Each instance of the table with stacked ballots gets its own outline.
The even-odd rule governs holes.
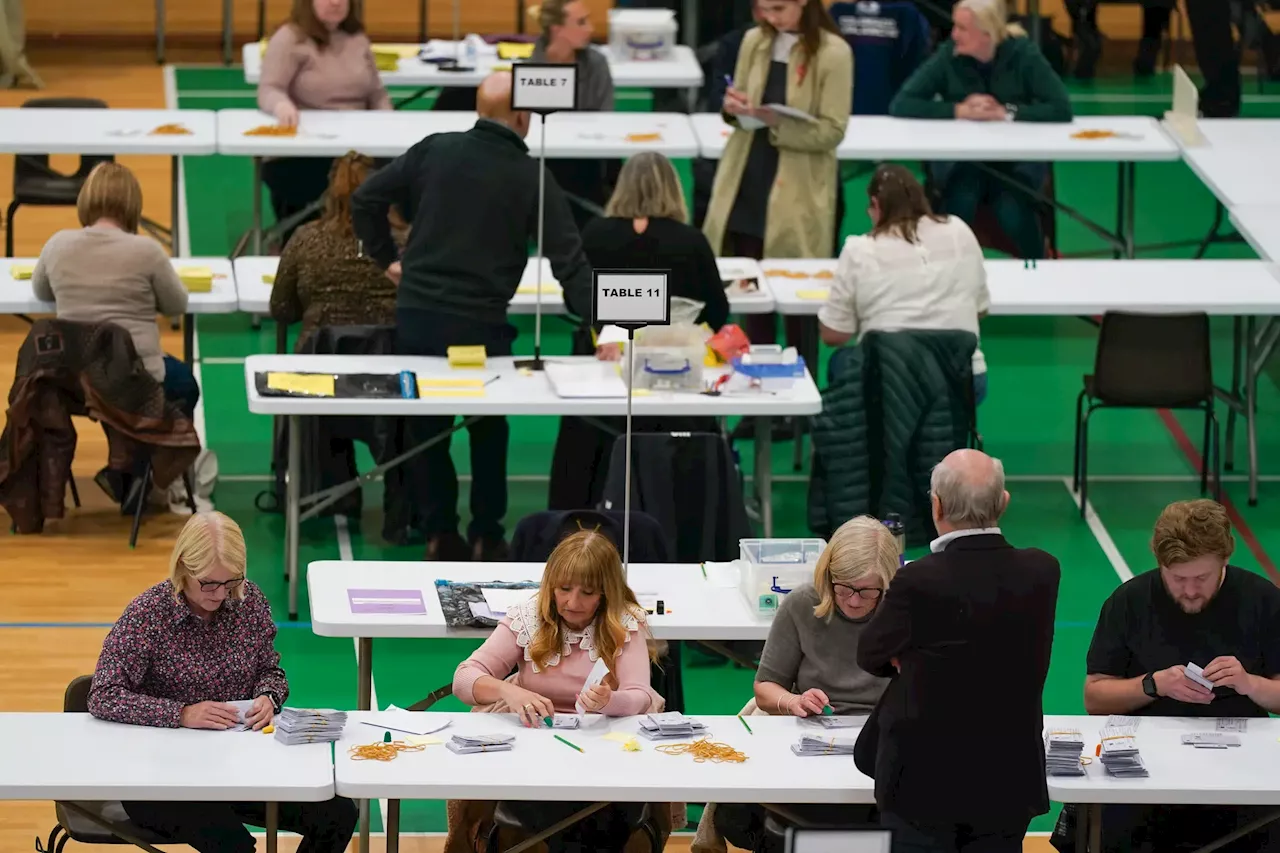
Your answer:
[[[1068,123],[1014,122],[981,122],[905,119],[882,116],[853,116],[849,121],[843,141],[836,150],[840,160],[876,161],[891,160],[1006,162],[1109,162],[1118,163],[1117,210],[1114,228],[1091,221],[1072,208],[1057,205],[1061,212],[1073,218],[1113,246],[1117,257],[1134,258],[1134,222],[1136,199],[1136,163],[1178,161],[1179,148],[1156,120],[1145,116],[1094,116],[1077,118]],[[719,114],[700,114],[690,117],[705,157],[718,160],[732,131]]]
[[[209,286],[208,292],[191,292],[183,329],[184,360],[191,364],[194,357],[194,335],[197,315],[235,313],[240,308],[236,280],[231,262],[227,258],[207,257],[176,257],[170,261],[181,277],[202,279],[200,287]],[[32,288],[31,274],[36,262],[35,258],[0,258],[0,314],[55,314],[56,304],[37,299]]]
[[[1280,819],[1280,785],[1274,769],[1280,764],[1280,720],[1272,718],[1249,718],[1244,732],[1236,732],[1241,745],[1223,748],[1199,748],[1181,743],[1184,734],[1216,732],[1216,722],[1213,718],[1141,717],[1132,731],[1141,760],[1150,775],[1140,778],[1122,778],[1109,775],[1095,754],[1108,718],[1104,716],[1046,716],[1046,731],[1079,730],[1083,738],[1084,776],[1050,776],[1047,781],[1051,801],[1077,805],[1076,853],[1101,850],[1101,811],[1103,805],[1228,805],[1273,807]]]
[[[285,746],[269,734],[146,727],[103,722],[83,713],[0,713],[0,724],[6,735],[0,742],[0,800],[47,800],[76,803],[111,801],[183,801],[264,802],[267,806],[267,852],[276,853],[275,806],[280,803],[328,801],[335,793],[331,747],[327,744]]]
[[[1230,260],[1141,260],[1120,262],[1105,260],[1055,260],[1029,264],[1014,260],[987,260],[991,315],[1056,316],[1094,316],[1110,311],[1165,313],[1196,312],[1235,318],[1232,382],[1219,393],[1229,407],[1224,458],[1231,467],[1236,414],[1244,418],[1247,436],[1250,506],[1258,501],[1257,385],[1267,359],[1280,337],[1280,267],[1268,261]],[[777,260],[761,262],[778,311],[783,314],[816,315],[827,297],[837,260]]]
[[[398,416],[450,415],[465,419],[493,415],[523,415],[596,417],[623,416],[628,412],[625,386],[615,366],[587,357],[548,357],[548,370],[536,372],[518,369],[514,357],[490,358],[483,370],[456,370],[443,358],[393,356],[253,355],[245,361],[245,381],[250,413],[286,417],[290,433],[298,436],[300,417],[333,415]],[[821,396],[808,371],[787,390],[756,390],[711,396],[703,393],[658,391],[635,394],[632,407],[634,416],[754,417],[759,436],[768,436],[773,417],[814,415],[821,411]],[[429,393],[416,399],[352,397],[281,396],[259,393],[256,378],[259,373],[317,373],[329,375],[397,374],[409,370]],[[301,513],[300,476],[301,464],[297,442],[290,441],[286,497],[286,567],[289,578],[289,615],[296,619],[298,598],[298,527]],[[757,440],[755,444],[755,485],[765,536],[773,535],[771,442]],[[704,379],[712,380],[726,369],[708,367]],[[475,388],[459,388],[461,379],[477,384]]]
[[[860,727],[826,731],[791,717],[750,716],[743,722],[735,716],[690,715],[705,724],[708,740],[729,746],[747,756],[745,762],[698,762],[690,755],[668,755],[655,748],[662,744],[639,737],[640,717],[606,718],[588,716],[577,730],[526,729],[510,714],[426,713],[410,715],[412,729],[426,731],[449,725],[426,739],[438,741],[417,752],[402,753],[390,762],[353,760],[350,748],[382,741],[383,732],[361,720],[386,721],[386,714],[353,713],[335,752],[335,782],[338,793],[355,799],[387,799],[387,849],[395,853],[398,842],[400,801],[422,799],[613,802],[676,802],[873,804],[874,782],[858,771],[849,755],[796,755],[791,748],[805,735],[856,740]],[[455,736],[486,735],[515,736],[510,750],[457,755],[443,745]],[[629,752],[625,741],[633,735],[639,750]]]
[[[216,119],[213,110],[151,110],[78,108],[34,109],[0,108],[0,153],[12,154],[143,155],[167,156],[171,158],[171,224],[167,231],[174,257],[182,254],[177,225],[181,217],[180,160],[182,156],[211,155],[217,151]],[[7,227],[14,228],[11,220]]]

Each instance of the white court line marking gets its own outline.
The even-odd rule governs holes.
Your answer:
[[[1086,502],[1085,509],[1085,520],[1101,549],[1122,582],[1128,581],[1134,577],[1133,573],[1092,506],[1091,502]],[[1080,495],[1072,490],[1072,478],[1065,477],[1060,479],[1076,507],[1080,507]]]

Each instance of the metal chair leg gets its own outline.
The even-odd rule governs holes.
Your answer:
[[[13,222],[16,211],[20,205],[20,201],[14,200],[8,207],[5,219],[5,256],[10,258],[14,257],[14,231]]]
[[[1086,392],[1082,390],[1077,398],[1074,439],[1073,458],[1073,471],[1072,492],[1078,492],[1080,487],[1080,478],[1081,442],[1083,407]]]
[[[151,482],[152,472],[152,463],[148,457],[141,479],[136,486],[137,496],[129,543],[130,548],[135,548],[140,528],[142,517],[146,507],[149,487]],[[131,496],[134,490],[130,491]]]
[[[1091,406],[1084,414],[1080,424],[1080,438],[1078,448],[1079,455],[1078,482],[1078,492],[1080,496],[1080,510],[1081,518],[1085,518],[1088,499],[1087,491],[1088,487],[1087,475],[1088,453],[1088,423],[1093,410]]]
[[[1215,420],[1212,409],[1212,400],[1205,407],[1204,432],[1202,446],[1200,492],[1203,497],[1207,492],[1211,459],[1210,454],[1210,444],[1212,428]]]
[[[77,485],[73,474],[69,479],[68,483],[73,502],[75,508],[81,508],[81,502]]]
[[[194,515],[197,511],[197,506],[194,494],[194,482],[191,470],[184,470],[182,474],[182,478],[187,494],[187,506]]]

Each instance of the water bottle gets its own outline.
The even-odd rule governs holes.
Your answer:
[[[899,553],[900,561],[900,566],[905,565],[905,528],[898,513],[889,513],[882,522],[894,537],[896,541]]]
[[[468,35],[465,41],[465,67],[472,69],[477,68],[478,60],[478,48],[476,42],[479,38],[474,35]]]

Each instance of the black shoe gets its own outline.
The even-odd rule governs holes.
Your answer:
[[[508,560],[509,556],[508,544],[502,538],[494,539],[481,537],[472,541],[470,559],[479,562],[503,562]]]
[[[471,554],[467,544],[457,532],[450,532],[433,536],[428,539],[425,556],[426,561],[464,562],[470,560]]]

